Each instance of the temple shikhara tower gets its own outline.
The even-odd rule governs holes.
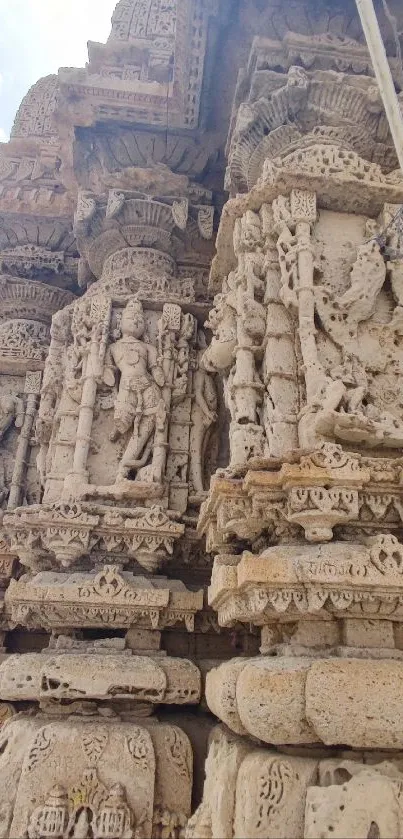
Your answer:
[[[30,88],[17,112],[10,140],[0,152],[0,839],[403,839],[403,179],[354,0],[118,0],[107,44],[89,42],[86,68],[62,68]],[[403,69],[393,30],[403,32],[402,0],[376,7],[398,99],[403,109]]]

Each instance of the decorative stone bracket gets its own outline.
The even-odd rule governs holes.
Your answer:
[[[157,630],[183,622],[188,632],[193,632],[195,614],[203,609],[203,591],[191,592],[178,582],[173,585],[166,581],[164,587],[154,587],[153,581],[125,572],[121,573],[116,566],[107,565],[98,574],[90,573],[66,575],[56,582],[52,573],[43,572],[35,578],[12,580],[7,595],[6,612],[12,623],[33,627],[44,627],[48,629],[61,629],[65,627],[104,627],[125,628],[134,625]]]
[[[365,533],[383,531],[386,513],[389,527],[393,529],[400,527],[403,520],[403,494],[401,481],[402,459],[379,459],[345,453],[339,445],[323,444],[321,448],[307,455],[301,455],[297,462],[285,463],[280,467],[277,461],[270,462],[260,461],[246,473],[244,478],[234,478],[218,475],[212,480],[210,494],[202,508],[199,523],[199,533],[206,533],[209,551],[224,550],[226,545],[247,539],[251,543],[267,531],[277,537],[289,525],[302,527],[307,542],[329,542],[333,537],[333,528],[337,525],[352,525]]]
[[[268,549],[258,556],[245,552],[240,556],[216,556],[209,593],[209,603],[218,613],[220,626],[230,626],[239,621],[262,625],[278,621],[281,615],[286,621],[306,619],[313,615],[322,619],[351,617],[376,620],[403,620],[403,547],[394,536],[387,534],[369,538],[367,545],[348,542],[340,542],[315,546],[301,545],[276,546]]]
[[[138,508],[131,510],[118,510],[112,507],[61,503],[53,505],[34,505],[28,508],[20,508],[5,515],[3,522],[4,534],[9,538],[11,553],[18,556],[22,564],[36,571],[55,564],[68,567],[91,551],[96,546],[112,554],[126,553],[149,571],[155,571],[172,552],[174,543],[184,532],[184,526],[171,518],[160,507]]]

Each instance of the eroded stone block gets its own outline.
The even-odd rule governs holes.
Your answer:
[[[154,659],[149,656],[84,653],[74,654],[66,652],[59,655],[53,655],[47,652],[42,654],[15,655],[7,657],[0,667],[0,692],[4,699],[37,701],[46,699],[67,700],[85,699],[114,700],[132,699],[143,702],[176,704],[197,703],[200,696],[200,674],[198,668],[188,660],[161,656]]]
[[[403,680],[403,663],[392,659],[376,660],[372,659],[342,658],[314,659],[307,656],[275,657],[260,656],[252,659],[237,659],[213,669],[207,676],[206,698],[211,708],[230,728],[238,733],[246,732],[266,743],[279,745],[324,743],[328,745],[346,745],[356,748],[381,748],[388,749],[403,748],[403,728],[400,708]]]
[[[383,661],[349,659],[328,660],[314,662],[308,672],[306,686],[306,715],[319,738],[326,744],[344,743],[356,748],[403,748],[403,719],[401,698],[403,694],[403,663],[391,660]]]
[[[265,742],[274,744],[297,743],[312,743],[317,739],[313,728],[306,719],[305,708],[305,684],[310,665],[310,659],[290,658],[265,658],[251,660],[239,674],[236,690],[237,705],[240,718],[247,731]]]
[[[383,763],[373,769],[358,763],[352,770],[352,775],[344,783],[322,787],[313,786],[308,789],[306,799],[305,828],[304,839],[344,839],[348,837],[355,839],[366,837],[385,839],[403,836],[403,810],[401,802],[402,777],[397,771],[391,772],[389,767]],[[348,778],[349,772],[344,770]]]
[[[246,756],[238,773],[236,792],[236,800],[234,826],[234,837],[249,837],[253,839],[299,839],[302,835],[304,826],[305,800],[306,791],[310,784],[315,782],[317,771],[317,761],[307,759],[300,759],[263,750],[256,749]]]

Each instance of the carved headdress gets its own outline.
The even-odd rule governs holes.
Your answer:
[[[120,329],[122,329],[123,320],[125,320],[127,324],[131,323],[140,317],[144,323],[144,327],[142,340],[149,344],[149,337],[147,333],[147,329],[144,317],[144,313],[143,306],[140,300],[133,296],[129,300],[122,313],[120,321]]]
[[[132,317],[138,315],[143,315],[143,307],[141,302],[135,297],[131,297],[126,305],[124,310],[124,314]]]
[[[127,323],[131,323],[139,317],[144,319],[144,313],[142,304],[139,300],[134,297],[131,297],[125,307],[121,315],[120,324],[124,319]]]

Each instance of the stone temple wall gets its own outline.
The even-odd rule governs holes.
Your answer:
[[[107,44],[89,42],[85,69],[66,68],[37,82],[20,105],[9,142],[0,148],[0,838],[9,839],[303,839],[388,839],[403,834],[403,182],[353,0],[118,0]],[[377,9],[398,95],[403,106],[403,76],[388,18]],[[401,3],[389,4],[403,32]]]

